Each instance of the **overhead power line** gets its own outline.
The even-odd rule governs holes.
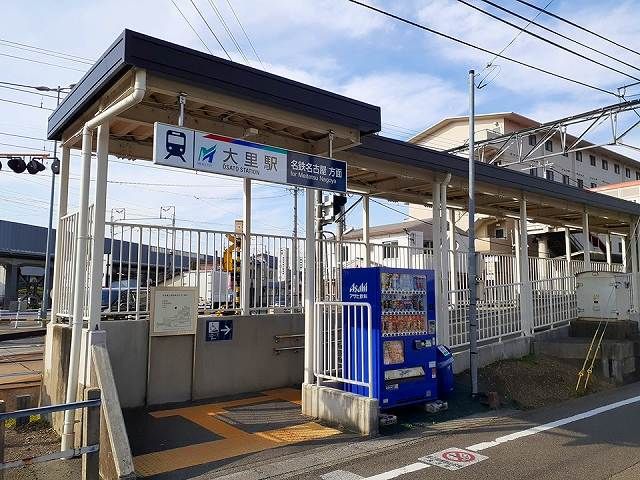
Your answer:
[[[226,0],[227,3],[244,34],[244,35],[248,42],[251,47],[254,54],[264,70],[265,67],[252,42],[246,31],[235,10],[230,0]]]
[[[228,52],[208,22],[205,18],[197,5],[195,4],[194,0],[189,0],[194,8],[211,33],[215,39],[218,44],[224,52],[229,60],[232,61],[232,60]]]
[[[12,41],[4,39],[0,39],[0,42],[3,43],[22,47],[30,49],[36,51],[40,51],[45,53],[52,54],[61,55],[70,59],[81,60],[92,64],[96,61],[89,58],[66,53],[54,50],[51,50],[22,43]]]
[[[0,98],[0,101],[8,103],[16,104],[18,105],[41,109],[51,111],[55,110],[54,109],[36,105],[12,100]]]
[[[211,51],[206,43],[184,14],[178,5],[174,0],[170,0],[187,24],[203,45],[208,52],[213,55],[212,51]]]
[[[516,0],[518,2],[563,22],[588,33],[608,42],[630,52],[640,55],[638,51],[621,44],[602,35],[592,30],[564,18],[563,17],[548,11],[531,3],[524,0]]]
[[[9,90],[21,92],[39,96],[43,97],[47,97],[55,99],[58,98],[54,95],[48,94],[41,92],[15,87],[4,85],[0,81],[0,88],[8,89]]]
[[[213,0],[208,0],[210,5],[214,11],[214,12],[220,21],[227,34],[231,39],[233,43],[237,50],[244,60],[247,65],[250,65],[250,63],[244,52],[237,41],[233,33],[229,28],[224,18]]]
[[[618,94],[612,91],[577,80],[521,61],[490,50],[473,44],[464,40],[458,38],[444,33],[389,12],[367,4],[357,0],[346,0],[352,3],[368,9],[388,17],[431,33],[441,37],[468,47],[497,57],[553,77],[557,78],[597,91],[611,95],[619,98]]]
[[[528,23],[524,27],[522,30],[520,30],[508,44],[500,50],[500,54],[504,53],[519,37],[530,25],[534,23],[534,20],[538,18],[542,14],[539,12],[531,19],[526,19]],[[488,66],[492,65],[493,63],[498,57],[494,57],[487,65]],[[549,7],[554,0],[550,0],[545,6],[545,8]]]
[[[19,50],[46,56],[51,57],[58,58],[67,61],[90,65],[94,64],[92,61],[80,60],[64,54],[55,53],[35,47],[31,47],[21,46],[18,44],[11,44],[14,42],[7,42],[0,39],[0,46],[12,48]]]
[[[528,25],[534,25],[539,28],[549,32],[559,37],[606,57],[619,63],[634,69],[640,71],[640,67],[624,61],[616,57],[577,40],[534,21],[542,14],[542,10],[538,12],[533,19],[529,19],[511,10],[489,0],[480,0],[498,9],[528,22],[526,29]],[[543,7],[546,12],[546,8],[554,1],[552,0]]]
[[[537,39],[585,60],[597,65],[615,72],[635,80],[640,81],[640,78],[636,77],[625,72],[605,64],[597,60],[591,58],[578,52],[546,38],[533,32],[531,32],[509,21],[468,2],[465,0],[457,0],[458,2],[494,19],[512,27]]]
[[[2,56],[10,58],[29,62],[38,64],[51,66],[64,69],[71,70],[83,73],[87,72],[84,70],[68,66],[52,63],[34,59],[12,55],[4,53],[0,53],[0,56]]]

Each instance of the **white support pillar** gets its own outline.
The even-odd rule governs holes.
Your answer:
[[[568,227],[565,227],[564,230],[565,249],[566,269],[566,278],[564,288],[565,290],[569,290],[572,283],[571,278],[573,274],[571,266],[572,266],[571,261],[572,261],[571,250],[570,231]]]
[[[250,315],[251,278],[250,276],[251,264],[251,194],[252,190],[251,185],[251,179],[245,178],[243,181],[243,235],[241,259],[241,282],[240,286],[241,308],[243,315]]]
[[[554,275],[550,275],[548,262],[546,260],[550,258],[548,244],[548,237],[543,237],[538,239],[538,256],[541,260],[538,267],[540,271],[540,279],[545,279],[550,278]]]
[[[588,212],[585,207],[583,214],[583,237],[584,267],[585,271],[591,271],[591,244],[589,230],[589,216]]]
[[[370,253],[371,252],[370,247],[369,229],[370,227],[370,201],[368,195],[362,195],[362,221],[363,243],[365,244],[364,261],[364,267],[370,267],[371,262]]]
[[[632,289],[633,299],[632,303],[636,312],[640,311],[640,277],[638,274],[639,270],[638,261],[638,234],[637,225],[638,219],[634,218],[630,227],[629,244],[631,252],[630,264],[630,268],[632,279]]]
[[[457,280],[458,270],[457,253],[456,230],[456,219],[455,217],[456,213],[454,209],[449,209],[448,213],[449,217],[449,223],[450,227],[449,236],[450,263],[449,268],[450,275],[449,288],[454,291],[458,289]],[[457,295],[453,294],[451,299],[453,304],[457,304]]]
[[[70,148],[63,145],[60,164],[60,186],[58,194],[58,224],[56,230],[55,257],[53,258],[59,259],[62,257],[61,220],[67,214],[68,206],[69,175],[70,169]],[[57,323],[57,319],[58,307],[56,299],[59,293],[60,285],[60,277],[63,266],[58,262],[54,262],[54,271],[52,285],[51,322]]]
[[[515,271],[514,280],[517,284],[521,282],[521,254],[520,237],[521,239],[520,230],[520,224],[519,220],[514,220],[514,240],[515,262]]]
[[[611,241],[611,235],[612,234],[608,233],[605,236],[605,243],[606,257],[606,261],[610,269],[612,262]]]
[[[109,123],[107,122],[97,128],[97,164],[92,243],[92,261],[91,284],[89,308],[89,327],[91,331],[99,329],[102,304],[102,285],[104,262],[104,245],[108,169]],[[138,258],[138,267],[142,264]]]
[[[622,255],[622,259],[623,271],[625,272],[629,272],[628,267],[627,248],[627,244],[626,237],[624,236],[620,236]]]
[[[436,303],[435,307],[436,317],[436,340],[440,343],[440,339],[448,329],[448,319],[445,320],[442,313],[443,309],[442,306],[444,302],[442,288],[442,255],[441,251],[442,239],[442,229],[441,224],[442,220],[441,207],[441,182],[434,182],[432,189],[432,201],[433,205],[432,212],[432,219],[433,267],[435,278],[435,299]]]
[[[534,324],[534,314],[532,288],[529,275],[528,238],[527,234],[528,226],[526,200],[526,196],[522,195],[520,202],[519,240],[520,256],[520,271],[521,285],[520,307],[522,331],[524,335],[532,335]]]
[[[440,229],[441,229],[439,254],[441,258],[441,276],[440,280],[441,286],[441,292],[440,318],[442,318],[442,326],[440,332],[440,337],[437,339],[440,344],[450,346],[449,329],[449,274],[450,259],[449,250],[449,240],[447,210],[447,183],[446,181],[441,184],[440,191]]]
[[[70,351],[69,369],[66,396],[66,403],[71,403],[77,400],[81,345],[87,275],[86,268],[86,261],[87,249],[89,241],[88,234],[89,195],[91,164],[92,138],[92,131],[85,126],[82,132],[82,165],[80,181],[80,193],[76,251],[73,305],[71,322],[72,332]],[[62,438],[62,451],[74,447],[74,436],[75,410],[65,410]]]
[[[308,188],[305,191],[305,233],[304,294],[304,311],[305,317],[304,342],[304,384],[310,384],[314,383],[315,334],[315,298],[316,288],[315,284],[316,274],[315,227],[315,191]]]

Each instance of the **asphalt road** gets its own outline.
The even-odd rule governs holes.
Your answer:
[[[479,479],[532,480],[587,479],[640,480],[640,382],[622,388],[573,400],[560,405],[528,412],[516,412],[454,421],[429,430],[308,449],[280,458],[263,459],[258,466],[245,465],[232,472],[212,472],[197,478],[242,479],[291,478],[298,480],[357,480],[361,479],[386,480],[397,478],[401,480],[440,479],[474,480]],[[472,455],[483,455],[489,458],[455,471],[426,464],[418,459],[452,447],[470,450]]]

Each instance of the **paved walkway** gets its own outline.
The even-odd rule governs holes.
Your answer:
[[[146,477],[171,479],[190,478],[195,474],[215,469],[233,459],[288,445],[346,437],[341,431],[318,424],[300,413],[300,389],[284,388],[243,397],[173,408],[144,410],[137,409],[125,411],[125,420],[133,454],[136,472]]]

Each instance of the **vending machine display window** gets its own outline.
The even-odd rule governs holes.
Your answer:
[[[404,363],[404,343],[401,341],[383,341],[383,347],[384,365],[394,365]]]

